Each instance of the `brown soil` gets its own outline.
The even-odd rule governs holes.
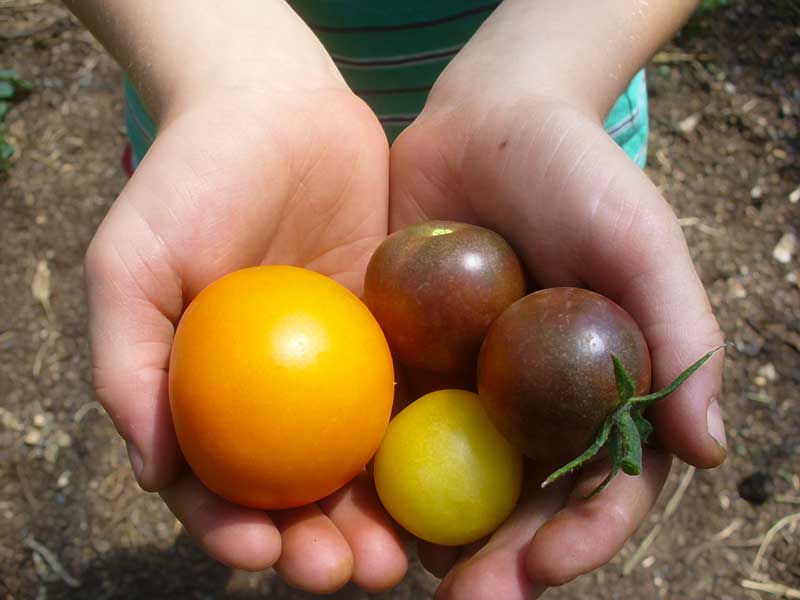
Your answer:
[[[608,566],[547,595],[552,599],[728,598],[778,598],[778,584],[800,589],[800,535],[790,522],[767,541],[764,536],[781,518],[800,512],[800,249],[782,263],[773,254],[778,243],[800,234],[800,171],[798,126],[800,109],[800,9],[795,2],[771,3],[744,0],[695,18],[648,70],[653,128],[649,172],[680,216],[696,264],[730,343],[724,397],[731,453],[725,466],[712,472],[695,472],[677,464],[658,506],[619,556]],[[156,496],[140,492],[129,471],[123,445],[92,397],[82,270],[83,254],[92,234],[125,180],[117,162],[124,142],[120,70],[62,7],[39,0],[0,1],[0,67],[13,68],[35,83],[35,91],[10,111],[4,129],[19,150],[10,174],[0,181],[0,591],[7,598],[302,598],[270,573],[251,575],[230,571],[197,551]],[[404,582],[384,598],[424,598],[435,588],[435,581],[415,565]],[[767,542],[758,574],[750,572],[760,544]],[[368,598],[350,586],[333,597]]]

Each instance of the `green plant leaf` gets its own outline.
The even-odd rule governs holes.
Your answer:
[[[635,409],[630,413],[635,423],[641,439],[642,443],[643,444],[647,443],[651,434],[652,434],[653,428],[652,424],[643,416],[640,409]]]
[[[621,413],[617,426],[622,444],[622,454],[619,465],[623,472],[634,477],[642,473],[642,441],[637,427],[629,412]]]
[[[4,120],[5,117],[7,113],[10,108],[10,103],[4,100],[0,100],[0,121]]]
[[[618,357],[613,353],[611,353],[617,389],[621,402],[625,402],[635,394],[635,385],[630,375]]]
[[[710,359],[712,355],[725,346],[720,346],[707,353],[702,357],[677,376],[675,380],[665,388],[657,392],[643,396],[630,398],[630,402],[635,405],[648,406],[673,392],[702,366],[706,362]]]
[[[584,499],[589,499],[597,495],[605,489],[605,488],[618,473],[620,468],[620,463],[622,456],[622,448],[620,435],[610,435],[608,444],[611,461],[610,471],[607,477],[589,494]]]
[[[581,466],[595,456],[604,445],[608,439],[613,423],[612,419],[607,419],[594,442],[584,453],[555,472],[550,475],[540,486],[543,488],[565,475]]]
[[[662,390],[640,397],[634,396],[635,385],[627,370],[616,355],[611,354],[619,399],[619,403],[602,424],[593,442],[585,452],[551,474],[540,486],[545,487],[565,475],[581,467],[599,452],[602,447],[608,444],[612,462],[609,476],[587,497],[591,497],[601,492],[620,470],[631,476],[640,475],[643,467],[642,458],[642,446],[651,435],[653,427],[642,413],[643,409],[673,392],[692,375],[716,352],[725,346],[720,346],[706,354],[681,373],[675,380]]]
[[[14,95],[15,91],[15,87],[11,82],[7,81],[0,80],[0,98],[11,99]]]

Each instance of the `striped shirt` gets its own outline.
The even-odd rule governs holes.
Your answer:
[[[447,64],[459,51],[499,3],[482,0],[440,0],[436,2],[421,0],[387,0],[378,2],[367,0],[289,0],[292,7],[314,32],[326,48],[352,90],[371,106],[382,124],[390,143],[419,114],[434,83]],[[636,75],[610,112],[604,123],[607,132],[641,166],[645,164],[648,129],[647,98],[644,72]],[[126,82],[126,121],[135,166],[155,137],[156,128],[130,84]]]

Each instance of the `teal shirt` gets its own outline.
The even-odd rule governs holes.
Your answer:
[[[378,2],[371,0],[292,0],[290,4],[316,34],[328,51],[350,87],[375,111],[391,143],[421,110],[434,83],[442,71],[499,3],[476,0],[405,0],[390,0]],[[638,165],[645,166],[648,129],[647,97],[644,71],[635,76],[624,93],[616,102],[604,123],[607,132]],[[155,138],[156,128],[130,84],[126,82],[126,125],[131,142],[134,168]]]

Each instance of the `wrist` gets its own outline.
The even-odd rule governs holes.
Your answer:
[[[281,91],[318,89],[345,85],[335,66],[315,36],[283,0],[241,0],[234,3],[221,3],[208,0],[136,0],[65,0],[66,4],[87,26],[123,67],[151,115],[159,124],[204,96],[257,91],[264,94]]]
[[[501,105],[507,97],[516,104],[522,98],[548,98],[557,99],[590,115],[596,120],[602,120],[636,73],[647,63],[653,53],[674,34],[696,7],[698,0],[679,0],[644,3],[637,0],[611,0],[602,3],[586,0],[565,3],[559,0],[505,0],[486,21],[443,73],[429,98],[432,105],[452,104],[483,97]]]

